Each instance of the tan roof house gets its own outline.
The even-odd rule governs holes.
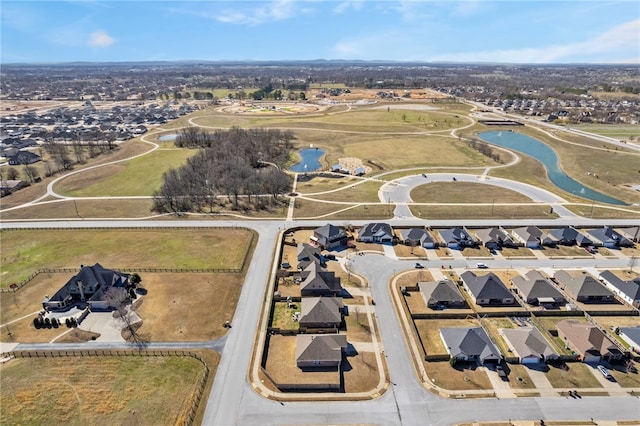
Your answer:
[[[341,364],[347,345],[346,335],[340,334],[298,334],[296,337],[296,363],[299,368],[319,368],[336,367],[340,369]]]
[[[544,362],[558,358],[558,353],[552,347],[539,330],[535,327],[522,327],[520,328],[507,328],[499,329],[499,332],[503,337],[513,355],[519,358],[520,363],[524,364]]]
[[[610,361],[622,359],[623,353],[598,327],[593,324],[572,320],[564,320],[557,323],[556,327],[560,338],[564,341],[567,347],[579,354],[583,362],[588,363],[595,363],[604,360]]]

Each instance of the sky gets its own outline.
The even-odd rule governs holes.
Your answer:
[[[206,60],[213,61],[276,61],[325,59],[439,62],[560,63],[625,63],[640,64],[640,1],[568,0],[497,0],[260,0],[132,1],[110,0],[105,1],[73,0],[66,1],[0,0],[0,63],[32,63]]]

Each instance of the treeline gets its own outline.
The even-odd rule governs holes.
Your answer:
[[[263,209],[271,207],[279,202],[278,196],[288,191],[292,180],[281,168],[288,161],[293,137],[292,132],[275,129],[246,129],[234,128],[212,132],[205,132],[195,127],[188,127],[179,134],[175,142],[177,147],[199,148],[199,152],[190,158],[185,165],[178,169],[172,169],[164,173],[162,186],[153,196],[155,211],[176,213],[190,211],[202,211],[207,207],[210,212],[227,202],[231,203],[233,209]]]
[[[470,147],[476,150],[487,157],[497,162],[500,162],[500,157],[499,153],[496,153],[492,147],[488,144],[475,138],[470,138],[467,142]]]

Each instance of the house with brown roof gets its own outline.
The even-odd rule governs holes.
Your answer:
[[[610,303],[615,302],[615,298],[612,292],[609,290],[596,279],[588,273],[583,273],[578,276],[574,276],[565,271],[558,271],[554,274],[554,278],[563,289],[572,297],[579,302],[586,303]]]
[[[489,228],[483,228],[475,230],[475,234],[485,247],[492,249],[499,249],[503,247],[513,247],[517,245],[513,240],[512,236],[502,227],[491,227]]]
[[[536,226],[527,226],[513,229],[511,233],[512,233],[514,240],[528,248],[538,248],[547,245],[554,245],[555,243],[553,238]]]
[[[623,358],[623,353],[596,325],[588,323],[572,320],[563,320],[556,324],[558,335],[565,343],[567,347],[579,354],[583,362],[590,363],[596,363],[605,360],[610,362],[615,360],[619,360]]]
[[[299,319],[300,328],[337,328],[342,324],[344,310],[343,299],[340,297],[305,297],[301,299],[301,313]]]
[[[296,363],[298,367],[303,369],[314,368],[329,368],[336,367],[339,371],[347,346],[347,342],[346,335],[342,334],[298,334],[296,337]]]

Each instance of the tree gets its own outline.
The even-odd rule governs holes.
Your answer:
[[[9,180],[15,180],[19,177],[19,173],[17,169],[13,167],[8,167],[7,170],[7,174],[6,179]]]
[[[138,315],[133,311],[132,306],[126,292],[120,291],[125,289],[113,289],[106,296],[110,306],[114,308],[113,316],[121,321],[122,329],[122,335],[125,340],[136,345],[141,349],[149,344],[149,336],[138,331],[142,325],[142,321]]]
[[[24,171],[27,178],[31,183],[35,182],[39,177],[38,171],[34,166],[30,165],[25,165],[24,167]]]
[[[129,282],[135,287],[143,281],[138,273],[133,273],[129,278]]]

